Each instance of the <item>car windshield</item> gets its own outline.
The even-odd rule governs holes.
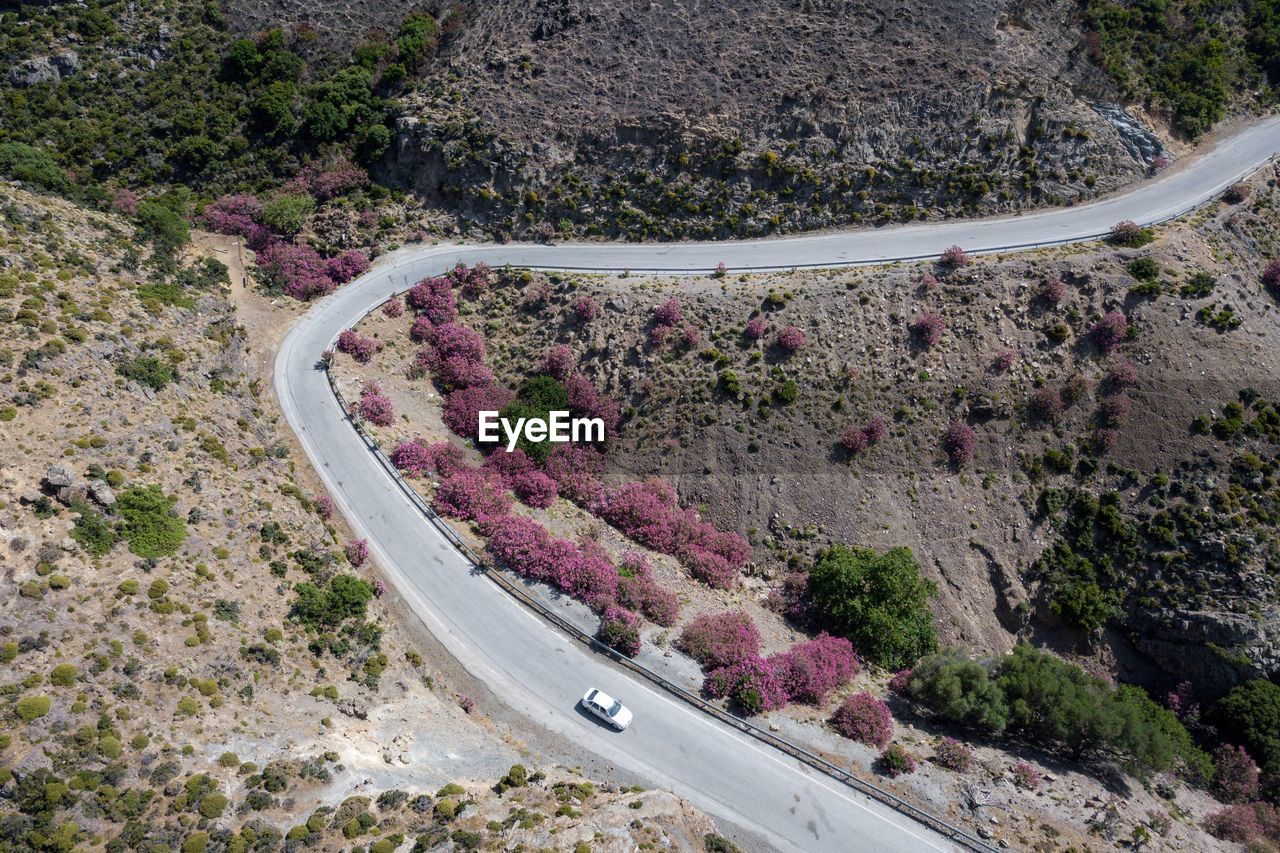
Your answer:
[[[622,709],[622,704],[615,700],[611,706],[609,707],[607,712],[610,717],[616,716]]]

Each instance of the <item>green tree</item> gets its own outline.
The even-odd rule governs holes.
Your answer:
[[[1280,774],[1280,686],[1265,679],[1255,679],[1234,687],[1228,694],[1217,701],[1211,709],[1210,719],[1223,733],[1230,733],[1230,740],[1244,747],[1267,774]]]
[[[924,658],[914,668],[910,682],[909,691],[912,698],[943,718],[958,724],[1000,732],[1007,726],[1008,710],[1003,693],[992,679],[987,667],[969,657],[960,649],[948,648]]]
[[[190,242],[189,228],[185,220],[170,207],[157,201],[148,200],[140,203],[137,208],[135,220],[140,238],[150,241],[158,251],[172,253]]]
[[[297,584],[296,591],[298,596],[293,605],[293,615],[304,624],[316,628],[337,626],[348,618],[363,618],[367,604],[373,596],[373,588],[369,583],[353,575],[340,574],[332,577],[326,589],[308,582]]]
[[[921,656],[933,652],[937,647],[932,614],[927,600],[936,594],[936,584],[920,577],[919,566],[909,548],[898,547],[881,554],[866,548],[836,546],[820,553],[809,575],[809,592],[819,623],[831,633],[847,637],[867,660],[889,669],[908,667]]]
[[[569,411],[568,393],[563,384],[551,376],[541,375],[526,380],[518,389],[516,399],[500,410],[500,418],[505,418],[513,424],[520,418],[548,423],[551,411]],[[550,442],[529,442],[522,432],[515,445],[537,461],[545,461],[552,447]],[[505,446],[508,436],[504,434],[501,439]]]

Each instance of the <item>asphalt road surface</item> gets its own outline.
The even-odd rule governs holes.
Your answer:
[[[1203,203],[1280,153],[1280,118],[1270,118],[1227,138],[1177,171],[1119,195],[1090,204],[1005,218],[948,222],[764,240],[711,243],[630,244],[606,243],[411,246],[386,256],[370,272],[315,305],[293,328],[276,355],[274,383],[284,414],[347,519],[370,546],[381,567],[429,629],[468,670],[530,720],[573,739],[592,752],[682,796],[704,810],[784,850],[822,851],[952,849],[952,843],[912,820],[715,721],[607,664],[547,625],[471,567],[408,501],[345,419],[317,362],[339,333],[389,296],[461,262],[606,272],[708,272],[723,261],[731,272],[869,264],[937,256],[954,243],[973,253],[1008,251],[1097,238],[1123,219],[1145,224],[1169,220]],[[625,733],[615,733],[577,708],[576,702],[590,685],[600,687],[632,708],[636,720]]]

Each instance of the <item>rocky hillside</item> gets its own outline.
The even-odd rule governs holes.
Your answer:
[[[584,842],[610,851],[660,842],[682,849],[698,848],[715,827],[669,794],[591,783],[554,765],[594,767],[567,746],[503,721],[506,712],[423,637],[342,527],[277,417],[255,354],[233,308],[226,266],[216,259],[149,247],[126,222],[0,184],[0,476],[0,654],[5,664],[0,735],[0,847],[7,849],[275,849],[286,839],[328,849],[358,845],[386,852],[408,841],[418,849],[523,843],[537,847]]]
[[[1260,284],[1260,270],[1275,252],[1277,180],[1268,172],[1240,203],[1223,203],[1135,248],[1094,246],[1035,256],[887,270],[647,281],[628,278],[533,277],[524,290],[495,298],[484,321],[505,381],[512,385],[556,344],[568,344],[582,369],[625,407],[621,435],[607,454],[614,481],[658,474],[679,484],[682,500],[753,538],[762,595],[786,596],[819,549],[833,542],[912,549],[940,587],[934,610],[944,642],[993,651],[1028,637],[1127,678],[1158,686],[1189,679],[1209,695],[1280,669],[1280,609],[1277,605],[1276,466],[1275,298]]]
[[[529,3],[498,1],[478,5],[440,56],[445,67],[408,96],[382,175],[493,229],[512,234],[586,233],[635,238],[720,237],[968,214],[1072,202],[1129,183],[1168,161],[1163,120],[1115,107],[1119,91],[1089,55],[1077,4],[1064,0],[1025,3],[845,2],[782,0],[661,4],[551,0]]]

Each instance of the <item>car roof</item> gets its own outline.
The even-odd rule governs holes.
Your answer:
[[[615,700],[607,694],[593,687],[585,696],[586,701],[593,702],[606,706],[611,705]]]

